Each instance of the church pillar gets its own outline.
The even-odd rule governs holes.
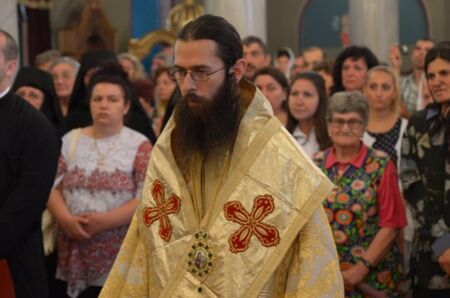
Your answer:
[[[205,0],[205,13],[221,16],[228,20],[238,31],[242,38],[243,38],[249,35],[255,35],[261,38],[262,40],[267,41],[266,9],[266,0]]]
[[[0,12],[0,28],[6,31],[13,36],[16,41],[19,42],[18,35],[18,30],[17,7],[17,1],[15,0],[2,0],[2,2]]]
[[[350,39],[352,44],[366,46],[371,49],[381,62],[389,62],[389,46],[394,43],[398,43],[399,37],[399,4],[398,0],[349,0]]]

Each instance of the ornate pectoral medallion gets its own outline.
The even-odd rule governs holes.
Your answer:
[[[207,277],[207,276],[211,271],[213,267],[214,261],[214,256],[212,248],[208,244],[208,233],[200,230],[195,234],[195,241],[193,244],[191,249],[188,254],[188,269],[195,277],[201,281],[204,281]],[[200,286],[199,291],[200,292],[202,291]]]

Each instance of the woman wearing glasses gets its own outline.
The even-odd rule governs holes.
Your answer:
[[[366,295],[386,295],[390,297],[398,293],[398,288],[402,277],[399,269],[401,261],[397,245],[394,241],[400,229],[406,225],[405,211],[398,188],[398,181],[395,164],[385,153],[365,146],[361,141],[368,122],[368,106],[367,99],[359,92],[338,92],[330,99],[326,116],[328,131],[333,144],[331,148],[316,154],[316,161],[324,172],[336,186],[334,190],[324,201],[324,206],[332,229],[340,260],[340,265],[346,288],[346,297],[362,297]]]

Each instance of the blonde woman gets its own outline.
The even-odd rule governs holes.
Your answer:
[[[366,145],[385,152],[399,165],[398,159],[400,155],[400,147],[402,135],[407,123],[406,119],[401,118],[400,113],[400,105],[401,101],[399,87],[397,77],[391,68],[384,66],[378,66],[371,69],[367,75],[367,80],[363,90],[368,99],[369,107],[369,119],[367,129],[364,135],[363,140]]]

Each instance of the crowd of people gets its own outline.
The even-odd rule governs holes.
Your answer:
[[[167,242],[171,237],[173,228],[167,216],[177,213],[181,203],[164,186],[174,191],[185,187],[192,198],[193,210],[198,218],[185,219],[198,224],[209,219],[209,228],[214,226],[210,209],[214,207],[233,173],[243,179],[255,179],[251,184],[255,189],[269,183],[266,177],[247,169],[236,156],[254,159],[247,151],[262,150],[268,163],[307,164],[312,182],[300,182],[300,174],[288,166],[279,169],[274,166],[272,175],[281,174],[279,185],[299,183],[321,199],[311,208],[309,225],[327,242],[327,232],[319,232],[325,225],[331,229],[337,253],[338,267],[347,297],[450,297],[450,42],[419,39],[411,52],[412,71],[402,74],[402,56],[397,45],[390,47],[390,61],[381,62],[368,47],[353,45],[345,48],[333,59],[327,57],[325,49],[314,47],[303,49],[296,57],[287,46],[271,54],[267,45],[257,36],[248,36],[231,45],[220,41],[220,34],[236,39],[231,31],[215,34],[201,28],[202,21],[228,28],[228,23],[206,17],[182,30],[173,49],[156,55],[149,75],[131,52],[118,54],[101,49],[85,52],[79,61],[51,50],[38,55],[35,66],[18,68],[17,45],[8,32],[0,31],[0,91],[1,135],[7,140],[13,136],[21,141],[1,142],[0,171],[5,173],[0,184],[0,232],[12,240],[0,245],[0,258],[7,259],[17,297],[97,297],[105,284],[132,220],[133,224],[123,248],[130,254],[143,249],[134,238],[150,242],[155,254],[144,254],[152,261],[140,261],[149,268],[168,256],[161,252],[155,236],[144,236],[134,214],[143,213],[144,223],[150,227],[155,220],[161,220],[159,234]],[[308,267],[301,240],[308,237],[305,227],[303,236],[283,246],[292,248],[276,271],[296,291],[300,291],[295,268],[301,263]],[[48,288],[38,283],[44,279],[45,272],[26,287],[21,286],[34,276],[18,257],[43,270],[44,261],[41,234],[42,211],[57,228],[53,230],[44,229],[44,243],[54,232],[55,243],[47,243],[45,260]],[[270,141],[287,148],[267,150],[257,149],[260,130],[277,131],[279,124],[279,136]],[[325,175],[333,184],[331,192],[312,190],[313,179]],[[279,293],[280,280],[272,278],[265,284],[261,293]],[[35,202],[18,206],[20,191],[28,192]],[[119,284],[107,283],[105,297],[111,297],[121,284],[131,285],[123,281]],[[230,238],[231,251],[236,254],[245,250],[243,239],[234,243]],[[146,213],[145,204],[153,195],[157,208]],[[232,220],[231,206],[227,203],[225,219],[242,223],[238,216]],[[126,270],[123,265],[111,274],[115,279]],[[184,253],[181,240],[170,249]],[[198,103],[216,97],[223,100],[215,100],[204,107]],[[289,193],[289,188],[273,190],[274,194]],[[277,124],[266,124],[263,120],[273,116]],[[135,255],[128,265],[137,265],[140,255]],[[272,259],[253,250],[255,258]],[[28,163],[29,172],[22,173],[22,163]],[[166,268],[157,279],[168,279]],[[268,170],[256,163],[255,172]],[[277,246],[267,238],[264,246]],[[322,209],[328,221],[321,221]],[[267,234],[274,231],[260,225]],[[217,254],[205,266],[212,266]],[[208,287],[196,286],[199,293]],[[10,81],[17,67],[16,80]],[[255,227],[252,232],[262,241]],[[182,233],[174,229],[175,239]],[[213,201],[204,203],[207,194]],[[220,46],[212,56],[215,43]],[[209,238],[216,237],[212,228]],[[166,186],[159,179],[167,179]]]

